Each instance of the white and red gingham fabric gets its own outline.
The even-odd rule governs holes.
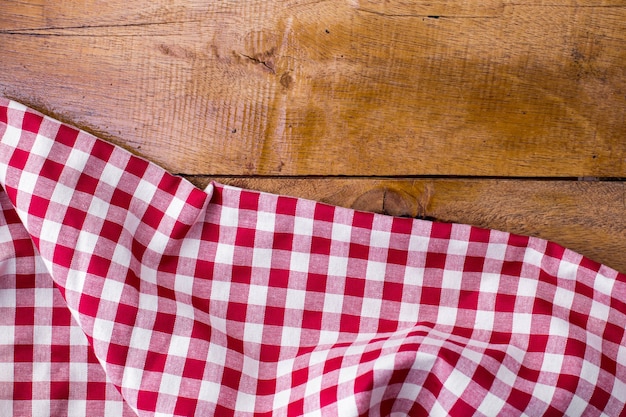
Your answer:
[[[457,416],[622,415],[626,400],[626,276],[545,240],[467,226],[371,214],[305,200],[211,184],[205,191],[128,152],[11,101],[0,100],[0,316],[0,415],[143,416],[302,416]]]

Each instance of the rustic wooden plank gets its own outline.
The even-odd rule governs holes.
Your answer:
[[[266,0],[250,0],[244,4],[230,4],[223,2],[208,2],[204,0],[168,1],[142,1],[112,0],[104,2],[100,0],[71,0],[62,2],[47,0],[7,0],[1,4],[0,25],[5,30],[67,28],[140,25],[148,25],[171,22],[188,21],[214,15],[219,16],[223,15],[244,14],[247,9],[252,15],[258,11],[271,13],[275,9],[291,9],[308,8],[312,4],[314,8],[337,7],[337,1],[303,0],[282,0],[273,8],[268,8]],[[544,0],[500,0],[466,1],[432,0],[428,1],[402,0],[349,0],[349,6],[359,12],[399,17],[423,16],[440,17],[457,17],[500,16],[506,6],[573,7],[577,8],[596,7],[624,7],[624,0],[586,0],[584,4],[571,0],[555,0],[548,2]]]
[[[440,221],[464,223],[526,235],[531,235],[554,241],[620,271],[626,272],[626,215],[626,182],[505,180],[465,179],[367,179],[313,178],[249,178],[217,177],[212,180],[245,188],[311,199],[345,207],[400,216],[433,218]],[[189,180],[203,188],[208,184],[210,177],[196,177]]]
[[[172,22],[186,20],[193,20],[196,13],[204,13],[215,9],[213,2],[197,1],[173,2],[167,1],[139,1],[111,0],[104,2],[100,0],[61,1],[39,0],[5,0],[0,6],[0,26],[5,31],[14,31],[40,29],[69,28],[84,28],[88,27],[152,25],[167,22]]]
[[[571,176],[626,177],[626,8],[622,0],[597,0],[580,6],[574,0],[542,1],[468,0],[455,2],[394,0],[390,1],[231,2],[169,1],[133,2],[55,1],[0,2],[0,92],[131,148],[172,171],[191,174],[354,175]]]
[[[5,1],[0,4],[0,26],[1,30],[14,29],[33,28],[40,27],[44,19],[44,14],[45,0],[25,0],[23,1]]]

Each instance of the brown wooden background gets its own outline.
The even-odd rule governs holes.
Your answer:
[[[0,93],[123,146],[204,187],[211,178],[244,187],[316,199],[340,205],[398,215],[423,216],[533,235],[553,240],[626,273],[626,0],[287,0],[283,1],[129,0],[1,0],[0,5]]]

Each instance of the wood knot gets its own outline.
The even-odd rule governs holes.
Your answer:
[[[415,217],[415,198],[403,191],[383,187],[371,190],[359,196],[352,204],[352,208],[357,210],[375,212],[394,216],[407,217]]]
[[[284,72],[280,78],[280,83],[284,88],[289,89],[293,86],[293,79],[289,73],[288,72]]]
[[[406,217],[414,217],[415,213],[415,198],[403,191],[386,188],[383,200],[383,213],[395,216]]]

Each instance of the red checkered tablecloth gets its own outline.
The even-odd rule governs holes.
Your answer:
[[[624,413],[626,398],[626,276],[545,240],[457,224],[447,224],[360,212],[306,200],[240,189],[213,183],[203,190],[122,149],[10,101],[0,99],[0,415],[143,416],[271,416],[443,416],[528,416],[551,415],[617,416]]]

